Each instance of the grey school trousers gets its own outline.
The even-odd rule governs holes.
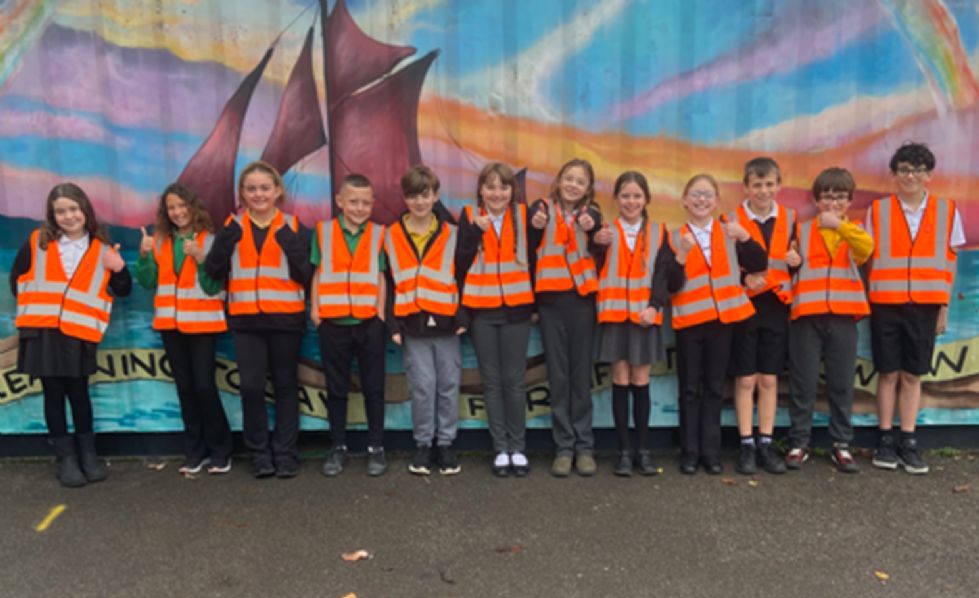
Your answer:
[[[525,386],[526,356],[530,332],[530,321],[509,323],[504,313],[481,314],[475,311],[470,330],[483,384],[483,395],[488,425],[495,452],[524,452],[525,446],[526,412],[526,390]]]
[[[434,437],[439,446],[450,446],[456,438],[459,414],[458,409],[461,367],[460,344],[459,336],[453,335],[426,337],[403,336],[403,361],[412,407],[413,436],[417,445],[430,446]]]
[[[789,407],[790,423],[789,440],[792,448],[808,446],[810,442],[813,412],[817,397],[820,377],[820,364],[824,366],[826,396],[830,411],[830,420],[828,430],[833,442],[849,444],[853,437],[851,418],[854,395],[854,376],[856,359],[857,333],[856,320],[851,316],[826,314],[800,317],[790,323],[790,349],[789,353],[791,390]]]
[[[596,314],[593,296],[581,297],[573,293],[561,293],[554,303],[539,301],[540,327],[545,353],[549,384],[549,400],[552,413],[552,430],[556,456],[571,456],[575,454],[592,454],[594,450],[594,438],[592,426],[593,411],[591,389],[593,342]]]

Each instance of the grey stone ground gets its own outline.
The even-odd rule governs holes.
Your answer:
[[[596,478],[555,479],[546,474],[548,459],[543,455],[533,457],[534,472],[527,479],[497,479],[490,476],[486,454],[465,455],[461,476],[418,478],[405,473],[407,455],[395,455],[389,475],[373,480],[364,475],[364,459],[353,459],[341,477],[327,480],[319,472],[321,459],[304,460],[302,474],[294,480],[252,480],[242,459],[229,476],[186,479],[176,473],[176,461],[157,472],[140,459],[115,459],[108,481],[73,491],[57,486],[50,461],[0,461],[0,596],[208,596],[427,597],[450,596],[646,596],[679,597],[979,596],[979,463],[974,454],[931,458],[933,473],[923,477],[873,470],[862,457],[863,472],[853,477],[835,473],[824,458],[808,464],[802,472],[778,477],[759,475],[755,484],[740,475],[682,477],[676,472],[672,455],[661,455],[665,473],[655,478],[615,479],[607,459]],[[58,503],[68,507],[43,533],[34,528]],[[371,560],[344,563],[341,553],[363,548],[373,553]]]

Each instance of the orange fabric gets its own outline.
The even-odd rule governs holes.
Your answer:
[[[260,254],[256,249],[248,213],[233,218],[239,221],[242,229],[242,236],[232,257],[232,267],[228,282],[229,306],[229,315],[247,315],[261,313],[302,313],[305,309],[305,292],[303,286],[289,277],[287,260],[276,240],[275,233],[281,226],[287,225],[298,232],[298,221],[295,216],[285,216],[278,210],[271,223]]]
[[[858,268],[851,255],[849,247],[844,240],[840,240],[834,254],[830,254],[815,219],[797,228],[803,262],[793,281],[793,301],[790,314],[793,320],[805,316],[828,314],[851,315],[858,319],[870,313],[862,280]]]
[[[656,255],[665,236],[665,225],[647,222],[636,241],[633,251],[629,249],[621,223],[617,218],[613,230],[615,234],[599,276],[597,300],[597,315],[599,323],[628,321],[639,325],[641,312],[648,306],[652,293],[652,280]],[[662,310],[657,310],[653,324],[661,326],[663,318]]]
[[[597,275],[594,259],[588,253],[585,233],[579,230],[576,225],[569,226],[560,207],[551,201],[549,208],[554,212],[549,219],[538,252],[535,280],[535,290],[539,292],[576,290],[582,296],[586,296],[597,291]]]
[[[451,317],[457,313],[459,301],[458,288],[455,279],[454,259],[456,242],[456,230],[454,226],[443,222],[437,232],[435,237],[429,244],[427,252],[419,259],[402,223],[398,222],[389,228],[385,238],[385,246],[395,287],[394,316],[405,317],[422,311]]]
[[[319,303],[319,314],[321,318],[353,317],[359,319],[368,319],[377,315],[378,282],[379,278],[378,257],[383,248],[384,226],[367,221],[354,253],[350,253],[339,219],[335,218],[324,228],[324,221],[316,224],[322,259],[317,288]]]
[[[154,330],[176,330],[189,334],[216,333],[227,331],[227,326],[224,315],[224,298],[220,296],[208,296],[201,288],[198,281],[198,263],[190,256],[185,256],[179,274],[174,271],[173,238],[169,235],[154,246],[154,255],[158,270],[158,281],[154,304],[155,311],[153,325]],[[205,231],[199,231],[194,241],[206,253],[209,248],[204,246],[214,239]]]
[[[755,297],[772,289],[784,304],[791,304],[792,298],[791,278],[785,258],[789,248],[790,234],[795,225],[795,213],[776,203],[777,214],[769,245],[766,243],[758,222],[749,216],[743,205],[739,206],[735,212],[738,222],[748,231],[752,238],[767,251],[769,260],[765,280],[765,286],[755,290],[745,288],[749,297]]]
[[[466,276],[461,303],[468,307],[479,309],[497,308],[505,305],[510,307],[534,303],[526,249],[526,206],[520,203],[515,217],[510,207],[503,216],[499,238],[492,224],[483,232],[481,248]],[[475,222],[473,206],[466,206],[465,210],[470,222]],[[486,215],[485,209],[480,209],[480,215]],[[519,230],[514,230],[514,219]]]

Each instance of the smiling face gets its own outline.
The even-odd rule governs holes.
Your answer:
[[[615,197],[618,207],[620,217],[629,224],[633,224],[640,220],[644,209],[649,202],[649,198],[645,194],[639,184],[635,182],[628,182],[623,185]]]
[[[688,188],[682,199],[682,204],[687,211],[691,221],[699,225],[703,225],[713,217],[713,213],[718,201],[717,190],[711,182],[704,178],[698,178],[688,185]]]
[[[272,175],[261,170],[254,170],[246,175],[239,190],[242,202],[250,214],[261,219],[270,218],[275,212],[277,205],[283,193],[282,188],[278,186]]]
[[[374,197],[373,191],[371,187],[357,187],[346,183],[341,189],[337,199],[337,205],[343,214],[345,222],[352,227],[359,227],[368,220],[371,214]]]
[[[75,200],[68,197],[61,196],[55,199],[51,205],[55,222],[58,228],[64,235],[70,239],[78,239],[85,235],[86,231],[86,217],[79,203]]]
[[[426,188],[423,192],[408,195],[404,198],[410,215],[417,221],[427,220],[432,211],[434,204],[438,201],[439,197],[438,193]]]
[[[831,212],[842,219],[845,218],[846,214],[851,202],[850,193],[844,190],[827,190],[821,192],[817,198],[814,198],[819,212]]]
[[[513,186],[504,184],[498,175],[490,175],[480,187],[479,194],[484,206],[488,212],[496,216],[504,213],[510,204],[513,197]]]
[[[179,196],[173,193],[168,193],[165,199],[167,214],[169,220],[174,229],[183,234],[190,232],[192,223],[191,210],[185,201]]]
[[[932,172],[922,165],[914,165],[909,162],[901,161],[896,166],[895,170],[892,174],[898,194],[904,199],[909,200],[916,201],[923,198],[926,188],[927,183],[931,180]]]
[[[562,201],[568,204],[573,204],[581,200],[586,195],[592,184],[587,172],[582,166],[570,166],[564,170],[560,177],[558,184],[558,188]]]
[[[762,177],[750,172],[748,176],[748,181],[744,186],[745,193],[750,207],[753,212],[758,215],[766,215],[770,212],[775,198],[781,187],[778,172],[770,172]]]

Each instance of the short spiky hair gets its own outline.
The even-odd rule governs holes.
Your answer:
[[[778,181],[781,182],[781,176],[780,169],[776,161],[770,157],[765,156],[753,158],[744,165],[743,183],[747,185],[752,174],[760,179],[773,173],[776,175]]]
[[[401,185],[404,196],[418,195],[430,190],[433,193],[437,193],[440,187],[440,182],[437,176],[432,169],[424,165],[416,165],[409,168],[404,174],[401,179]]]
[[[935,169],[936,163],[936,159],[932,151],[924,144],[911,141],[907,141],[899,148],[895,152],[890,160],[889,167],[892,173],[896,173],[899,163],[904,162],[916,167],[924,166],[929,172]]]
[[[364,175],[357,173],[350,173],[343,180],[340,188],[347,186],[358,188],[371,188],[372,186],[370,180]]]

